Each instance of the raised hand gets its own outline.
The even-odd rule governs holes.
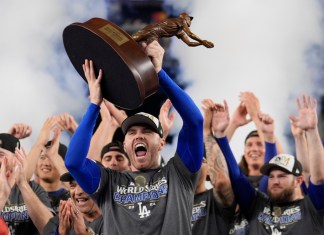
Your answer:
[[[171,100],[167,99],[160,108],[159,117],[158,117],[161,123],[163,131],[163,137],[166,138],[174,123],[175,115],[175,113],[173,112],[169,113],[172,106]]]
[[[15,170],[19,171],[18,172],[16,176],[16,183],[18,186],[18,187],[25,183],[27,183],[26,177],[27,169],[27,161],[26,159],[27,155],[25,149],[22,147],[21,149],[17,148],[15,150],[15,157],[17,162],[17,166]]]
[[[258,119],[258,116],[261,111],[260,107],[260,103],[258,99],[253,92],[241,92],[240,95],[240,100],[244,105],[246,108],[247,112],[253,120]]]
[[[95,71],[94,73],[93,61],[91,60],[86,59],[84,64],[82,65],[84,73],[85,76],[88,83],[90,95],[89,97],[91,102],[97,105],[100,105],[102,101],[103,97],[102,98],[102,93],[100,85],[100,83],[102,79],[102,71],[100,68],[98,77],[96,79]]]
[[[241,102],[234,112],[231,118],[231,123],[237,127],[243,126],[251,122],[251,118],[248,118],[248,113],[245,104],[242,102]]]
[[[270,115],[262,113],[259,114],[260,124],[260,130],[263,134],[264,135],[264,139],[266,142],[273,143],[275,142],[274,128],[275,128],[274,124],[274,120],[273,119]]]
[[[23,139],[30,136],[32,133],[32,127],[30,125],[22,123],[16,123],[11,126],[7,132],[8,133],[12,135],[18,139]]]
[[[213,100],[209,99],[204,99],[202,102],[202,109],[204,113],[204,135],[207,135],[212,134],[212,127],[213,111],[215,107],[215,104]]]
[[[13,165],[10,167],[13,169],[10,169],[10,168],[7,157],[4,157],[4,158],[1,163],[0,168],[0,196],[1,194],[6,200],[9,196],[12,188],[15,183],[15,178],[17,173],[16,166],[16,162],[14,159]],[[1,206],[0,208],[1,210]]]
[[[62,114],[58,116],[57,120],[57,124],[62,131],[65,130],[69,132],[72,134],[74,133],[78,125],[73,116],[68,113],[62,113]]]
[[[164,52],[165,52],[164,50],[159,43],[155,40],[154,41],[147,45],[148,44],[144,43],[142,45],[146,54],[150,57],[153,64],[156,72],[158,73],[162,68]]]
[[[101,113],[102,117],[107,116],[109,119],[110,117],[113,118],[117,123],[118,127],[120,127],[122,123],[127,117],[127,115],[125,111],[117,108],[114,104],[110,102],[105,99],[104,98],[104,102],[103,102],[106,108],[105,109],[104,113]],[[105,108],[101,107],[101,111],[102,110]],[[109,113],[105,112],[108,111]]]
[[[72,200],[68,200],[67,203],[68,204],[69,204],[70,213],[71,215],[71,219],[74,230],[76,234],[82,234],[86,231],[86,227],[83,216],[74,204]]]
[[[230,121],[229,114],[228,105],[226,101],[224,99],[224,105],[216,103],[213,110],[212,127],[213,135],[218,138],[224,137],[225,135],[225,131],[229,124],[229,119]]]
[[[65,201],[61,200],[60,202],[59,209],[59,229],[58,227],[59,234],[69,234],[69,232],[71,229],[71,218],[72,214],[70,209],[70,205]]]
[[[306,131],[310,129],[315,129],[317,128],[318,120],[316,108],[317,108],[317,101],[310,96],[307,97],[303,94],[302,101],[298,98],[297,97],[298,116],[294,116],[290,115],[289,117],[293,125],[301,129]]]

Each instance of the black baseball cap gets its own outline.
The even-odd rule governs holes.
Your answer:
[[[101,159],[102,159],[104,155],[108,152],[112,151],[116,151],[122,153],[129,161],[129,158],[126,152],[125,152],[123,144],[119,141],[113,141],[109,143],[102,148],[101,155],[100,154]]]
[[[0,148],[6,149],[7,150],[13,153],[15,153],[15,149],[16,147],[20,148],[20,143],[19,139],[18,139],[12,135],[7,133],[0,133]]]
[[[121,127],[124,134],[125,135],[130,127],[136,125],[146,125],[150,127],[151,127],[154,132],[158,133],[161,138],[163,137],[163,133],[162,126],[159,120],[159,119],[152,115],[144,112],[139,112],[125,119],[122,124]]]
[[[58,153],[63,159],[64,160],[65,158],[65,154],[66,156],[67,149],[66,145],[65,145],[61,143],[59,143]],[[51,140],[47,142],[45,146],[47,148],[49,148],[51,146],[52,142],[52,140]]]

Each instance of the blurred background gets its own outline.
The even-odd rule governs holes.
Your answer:
[[[75,22],[84,22],[94,17],[104,18],[118,25],[130,34],[135,32],[152,22],[158,22],[167,18],[176,17],[182,12],[186,12],[194,17],[190,30],[202,38],[214,42],[215,47],[211,49],[203,47],[189,47],[175,37],[159,41],[165,49],[164,68],[180,87],[187,91],[200,108],[203,98],[210,98],[220,103],[226,98],[232,113],[239,104],[239,94],[243,91],[252,91],[259,98],[262,111],[274,116],[277,135],[287,153],[294,153],[294,145],[290,131],[288,115],[297,115],[296,98],[304,94],[314,96],[318,101],[318,111],[322,139],[324,136],[323,122],[324,116],[324,51],[323,0],[239,0],[125,0],[121,1],[115,0],[68,0],[36,0],[25,2],[12,0],[0,2],[2,12],[0,44],[1,104],[0,125],[2,132],[6,132],[13,123],[22,122],[33,126],[33,134],[21,142],[29,150],[33,144],[45,119],[50,116],[68,112],[79,122],[88,105],[88,86],[74,69],[67,56],[63,45],[62,34],[65,27]],[[127,114],[143,111],[158,115],[160,106],[166,98],[162,91],[146,99],[142,107]],[[236,131],[231,143],[234,153],[239,160],[243,152],[243,143],[246,135],[255,128],[252,123]],[[177,136],[182,124],[179,116],[176,116],[176,122],[167,140],[168,144],[162,154],[166,161],[173,155],[176,147]],[[68,145],[70,136],[66,134],[60,141]],[[115,138],[121,138],[119,133]]]

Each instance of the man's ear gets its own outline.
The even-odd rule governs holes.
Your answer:
[[[300,185],[301,187],[302,182],[303,184],[304,178],[303,174],[299,176],[296,176],[296,181],[299,187]]]
[[[166,143],[166,142],[165,138],[160,138],[160,144],[159,151],[161,151]]]

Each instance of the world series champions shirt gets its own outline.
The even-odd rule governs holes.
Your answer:
[[[219,235],[228,234],[229,232],[230,224],[234,215],[234,205],[226,208],[220,205],[214,198],[213,189],[210,189],[206,191],[199,194],[195,195],[194,202],[191,219],[192,229],[192,235],[207,235],[212,234]]]
[[[11,235],[26,235],[26,234],[30,235],[39,234],[28,213],[26,205],[24,202],[22,195],[17,185],[14,185],[10,194],[8,202],[0,213],[0,215],[4,220],[7,224]],[[46,206],[53,212],[51,208],[51,203],[47,193],[41,186],[32,181],[29,182],[32,189],[37,196],[40,200]]]
[[[191,229],[190,222],[194,192],[198,177],[198,173],[191,173],[183,163],[178,155],[168,161],[165,167],[158,169],[141,172],[125,172],[123,173],[101,168],[101,180],[100,185],[96,193],[92,196],[97,202],[103,214],[104,220],[104,234],[131,234],[136,235],[143,234],[158,235],[165,234],[172,235],[170,234],[184,235],[191,234]]]

